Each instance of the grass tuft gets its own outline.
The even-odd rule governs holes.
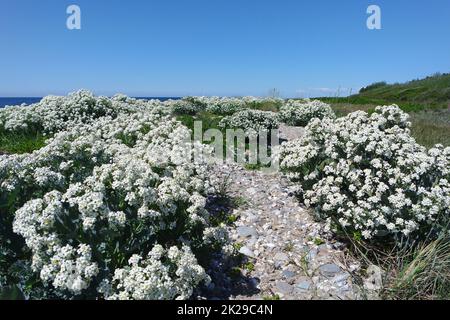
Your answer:
[[[387,291],[389,297],[392,298],[406,300],[417,300],[446,299],[450,299],[450,239],[447,235],[426,245],[422,245],[411,254],[411,259],[405,261],[397,276],[394,279],[391,286]]]

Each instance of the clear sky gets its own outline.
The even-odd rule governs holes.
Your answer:
[[[341,0],[144,0],[0,0],[0,96],[41,96],[49,94],[64,94],[84,87],[98,94],[110,95],[119,92],[134,96],[227,95],[266,95],[271,88],[277,88],[284,97],[335,95],[339,87],[342,95],[375,81],[405,81],[439,72],[450,72],[450,0]],[[382,30],[370,30],[366,27],[367,7],[371,4],[380,5],[382,12]],[[81,30],[68,30],[66,8],[74,3],[81,8]]]

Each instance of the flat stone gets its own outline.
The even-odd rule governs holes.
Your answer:
[[[253,251],[248,248],[249,247],[243,246],[245,247],[240,248],[239,252],[244,255],[249,257],[254,258],[256,257]]]
[[[337,275],[333,278],[333,282],[338,283],[342,282],[346,282],[346,281],[350,276],[350,274],[346,273],[342,273],[344,274]]]
[[[382,271],[380,267],[373,265],[372,265],[367,268],[366,272],[368,275],[367,279],[364,280],[364,287],[368,290],[372,291],[376,291],[381,289],[383,285],[382,275]]]
[[[291,293],[293,290],[294,289],[293,286],[292,286],[287,283],[283,281],[278,281],[276,284],[276,289],[281,293],[286,295]]]
[[[295,272],[293,272],[289,270],[284,270],[282,273],[283,276],[288,279],[291,278],[292,278],[296,275]]]
[[[314,249],[311,249],[308,253],[306,257],[306,260],[310,262],[315,259],[315,258],[317,255],[317,249],[313,248]]]
[[[337,273],[341,272],[341,268],[335,264],[327,264],[320,266],[319,269],[322,275],[326,277],[334,277]]]
[[[255,236],[257,235],[257,231],[254,228],[250,227],[242,226],[244,227],[238,227],[237,229],[237,233],[242,237],[250,237]]]
[[[297,283],[295,284],[297,285],[295,285],[298,289],[307,291],[308,290],[311,288],[312,284],[310,281],[304,280],[305,281],[301,281]]]

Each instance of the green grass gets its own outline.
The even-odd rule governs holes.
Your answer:
[[[201,121],[202,123],[202,127],[203,133],[207,131],[209,129],[218,129],[220,130],[219,124],[223,117],[207,112],[202,112],[194,116],[190,115],[180,115],[175,118],[191,130],[193,131],[194,129],[194,122],[197,121]]]
[[[433,109],[445,109],[449,107],[450,103],[450,74],[436,74],[436,75],[421,79],[410,81],[405,83],[387,84],[384,82],[375,83],[364,88],[358,94],[347,97],[329,97],[319,98],[320,100],[332,104],[368,105],[373,106],[397,103],[405,112],[416,112]]]
[[[394,272],[391,282],[391,286],[385,289],[385,293],[388,298],[407,300],[433,300],[450,299],[450,242],[448,237],[443,237],[430,243],[421,246],[405,257],[400,265],[398,272]]]
[[[278,102],[265,101],[263,102],[259,102],[249,103],[248,106],[252,109],[256,110],[267,111],[278,112],[280,109],[282,105],[282,103]]]
[[[342,117],[354,111],[361,110],[370,113],[374,111],[376,106],[385,105],[398,104],[401,109],[410,114],[412,126],[411,133],[418,143],[428,148],[432,147],[436,144],[441,144],[445,146],[450,146],[450,74],[438,74],[424,79],[416,80],[401,84],[388,84],[384,82],[375,83],[362,89],[359,94],[346,97],[331,97],[317,98],[320,100],[330,104],[338,117]]]
[[[265,296],[264,295],[263,300],[268,301],[274,301],[279,300],[281,299],[279,295],[273,295],[271,296]]]
[[[45,144],[47,137],[45,137],[40,133],[13,133],[5,131],[0,129],[0,154],[4,153],[9,154],[18,154],[29,153],[35,150],[42,148]]]
[[[447,108],[450,102],[450,74],[437,74],[432,76],[403,83],[390,84],[375,86],[366,90],[362,90],[358,96],[362,98],[372,98],[381,99],[385,101],[392,101],[400,104],[404,103],[412,105],[421,105],[426,109]]]

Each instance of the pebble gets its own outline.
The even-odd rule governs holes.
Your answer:
[[[326,264],[319,267],[321,274],[325,276],[326,277],[332,277],[339,273],[341,270],[341,268],[335,264]]]
[[[242,226],[237,228],[237,233],[238,231],[239,236],[244,237],[250,237],[255,236],[257,235],[257,231],[254,228],[250,227]]]
[[[282,281],[278,281],[276,284],[276,291],[285,295],[291,294],[290,293],[293,291],[294,287],[287,283]]]
[[[239,253],[243,254],[244,255],[249,257],[254,258],[256,257],[253,251],[247,247],[245,246],[241,248],[240,247]]]
[[[293,277],[297,274],[296,273],[289,270],[284,270],[282,273],[284,277],[288,279]]]
[[[309,281],[305,280],[306,281],[303,281],[296,283],[296,287],[301,290],[305,290],[306,291],[310,289],[312,285],[313,284]]]

